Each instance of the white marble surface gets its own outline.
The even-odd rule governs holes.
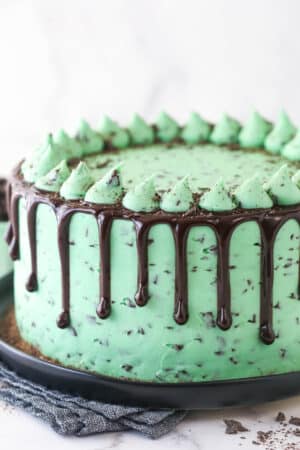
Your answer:
[[[215,412],[194,412],[172,432],[158,440],[153,441],[134,432],[110,433],[81,438],[73,437],[62,437],[58,435],[42,422],[25,413],[7,406],[0,402],[0,448],[4,450],[41,450],[52,450],[56,448],[60,450],[141,450],[167,449],[174,450],[212,450],[216,449],[229,450],[253,450],[257,449],[276,450],[300,450],[300,437],[295,436],[294,431],[298,428],[293,425],[282,426],[274,420],[279,410],[283,411],[289,419],[292,415],[300,417],[300,397],[296,397],[287,401],[282,401],[250,408]],[[225,427],[223,419],[239,419],[249,431],[235,435],[225,434]],[[270,430],[274,433],[264,444],[257,445],[252,442],[257,440],[257,431],[269,432]]]
[[[49,132],[62,127],[73,131],[82,115],[95,125],[105,112],[124,122],[128,121],[132,112],[136,110],[152,121],[161,109],[167,109],[181,122],[192,108],[201,112],[209,119],[214,120],[225,110],[243,120],[254,106],[268,117],[274,119],[281,107],[287,108],[296,123],[300,125],[300,29],[299,24],[300,0],[171,0],[0,0],[0,173],[4,174]],[[291,400],[255,408],[219,413],[194,413],[174,432],[158,441],[151,441],[133,433],[110,434],[81,439],[60,437],[42,423],[23,412],[0,405],[0,449],[82,449],[86,450],[171,448],[189,450],[195,449],[210,450],[221,446],[227,450],[255,448],[251,441],[256,438],[256,430],[280,429],[273,416],[280,410],[300,416],[300,397]],[[239,419],[253,431],[244,435],[230,436],[224,434],[223,417]],[[288,436],[284,443],[271,447],[275,449],[300,449],[300,445],[289,448],[288,443],[296,439]]]
[[[62,126],[73,131],[82,115],[96,124],[105,112],[124,122],[128,121],[133,111],[137,111],[153,121],[161,109],[169,110],[179,121],[184,121],[191,109],[197,110],[210,120],[215,120],[225,110],[243,120],[254,106],[268,117],[274,119],[282,107],[287,109],[296,123],[300,125],[300,57],[299,0],[116,0],[0,0],[0,132],[1,152],[0,173],[8,171],[13,164],[44,138],[45,134]]]

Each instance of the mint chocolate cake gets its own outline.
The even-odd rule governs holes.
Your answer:
[[[137,114],[126,129],[107,117],[98,129],[93,129],[84,120],[74,138],[61,130],[56,136],[49,135],[45,144],[19,165],[12,174],[7,191],[10,223],[7,239],[14,264],[16,321],[22,338],[46,356],[71,367],[121,379],[174,383],[243,378],[300,371],[299,232],[300,206],[300,134],[284,112],[273,125],[255,112],[244,125],[225,114],[215,126],[193,113],[183,127],[167,114],[161,114],[154,125],[149,125]]]

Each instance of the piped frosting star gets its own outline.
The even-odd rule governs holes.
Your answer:
[[[64,150],[65,154],[68,159],[75,158],[79,158],[83,155],[82,154],[81,146],[77,140],[72,138],[62,129],[61,128],[57,134],[54,139],[55,143],[60,146]]]
[[[34,182],[41,177],[45,175],[62,160],[65,156],[60,146],[54,143],[52,134],[48,134],[46,145],[34,152],[32,158],[26,159],[22,166],[22,172],[25,180],[29,182]]]
[[[265,149],[272,153],[277,154],[275,153],[280,153],[285,144],[286,144],[292,139],[296,132],[296,128],[291,121],[287,115],[283,110],[279,116],[278,120],[271,132],[267,136],[264,145]]]
[[[227,144],[232,144],[237,143],[238,139],[238,135],[241,127],[238,121],[225,114],[224,114],[219,121],[215,126],[210,136],[210,141],[218,145]]]
[[[120,166],[119,165],[109,171],[106,175],[90,187],[85,196],[85,200],[92,203],[105,204],[114,204],[118,202],[121,198],[123,194],[123,189],[121,181]]]
[[[104,146],[104,142],[102,136],[91,128],[89,124],[83,119],[80,124],[79,129],[77,133],[77,139],[80,144],[82,153],[84,155],[96,153],[101,152]]]
[[[200,197],[199,206],[203,209],[210,211],[216,212],[223,211],[229,211],[235,209],[236,205],[230,195],[228,190],[225,185],[221,178],[210,190],[206,192]]]
[[[273,199],[276,204],[284,206],[289,205],[300,203],[300,190],[294,182],[292,181],[289,170],[287,165],[283,165],[271,178],[266,184],[265,182],[264,188],[269,194]]]
[[[153,143],[154,141],[154,131],[151,126],[148,125],[143,119],[143,118],[136,114],[135,114],[128,128],[129,130],[132,142],[137,145],[148,145]]]
[[[207,141],[209,137],[211,131],[211,127],[208,122],[202,119],[196,112],[192,112],[187,123],[184,127],[181,133],[181,137],[185,143],[190,144],[195,144],[203,141]]]
[[[188,183],[188,177],[184,177],[183,179],[176,183],[174,187],[163,195],[160,206],[161,206],[161,209],[167,212],[184,212],[188,210],[192,207],[193,203],[193,196]]]
[[[133,211],[140,212],[150,212],[159,208],[159,201],[158,197],[156,193],[153,177],[151,177],[143,182],[137,185],[131,190],[127,192],[123,199],[123,206],[128,209]]]
[[[51,170],[47,174],[36,181],[35,185],[38,189],[51,192],[59,192],[62,185],[70,175],[70,171],[67,165],[66,160],[62,160],[56,167]]]
[[[165,142],[169,142],[175,139],[179,134],[179,127],[176,121],[169,115],[164,112],[162,112],[159,116],[156,122],[157,130],[157,136],[160,141]]]
[[[100,133],[106,140],[110,141],[113,147],[122,149],[128,147],[130,141],[130,137],[128,132],[124,129],[120,128],[118,124],[111,119],[109,117],[105,116],[100,127]]]
[[[283,148],[281,152],[282,156],[292,161],[299,161],[300,159],[300,130],[298,130],[298,131],[292,140],[286,144]]]
[[[254,175],[253,177],[247,180],[240,186],[235,190],[234,196],[237,201],[241,207],[246,209],[265,208],[271,208],[273,204],[272,200],[265,190],[263,188],[261,181],[257,175]]]
[[[239,142],[242,147],[254,148],[263,147],[265,139],[269,132],[271,131],[272,125],[263,118],[258,112],[254,111],[251,115],[239,134]]]
[[[89,188],[94,182],[94,180],[87,166],[84,162],[80,162],[76,168],[71,172],[71,174],[63,184],[60,190],[60,194],[63,198],[72,200],[79,199],[83,199],[86,193]]]

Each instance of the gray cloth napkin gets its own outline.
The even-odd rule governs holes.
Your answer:
[[[172,430],[186,415],[186,411],[166,410],[157,410],[108,404],[97,401],[92,401],[48,389],[40,385],[24,379],[8,369],[0,361],[0,399],[10,404],[21,408],[33,415],[49,423],[56,432],[63,435],[70,435],[83,436],[98,433],[131,430],[135,430],[153,439],[158,438]]]

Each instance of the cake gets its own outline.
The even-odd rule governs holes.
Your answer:
[[[136,114],[126,128],[106,116],[97,129],[82,121],[74,138],[64,131],[48,136],[45,143],[18,165],[11,175],[7,191],[7,200],[10,225],[6,237],[14,264],[15,317],[22,339],[46,356],[65,366],[115,378],[156,383],[176,383],[236,379],[300,371],[299,225],[300,213],[300,133],[284,111],[273,124],[254,111],[244,124],[225,114],[213,125],[194,112],[182,127],[168,114],[162,113],[153,126]]]

